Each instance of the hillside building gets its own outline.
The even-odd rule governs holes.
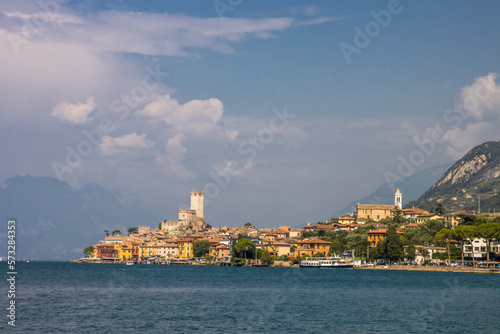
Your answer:
[[[396,190],[395,195],[394,205],[374,204],[361,204],[357,203],[356,209],[357,221],[368,220],[378,221],[382,219],[392,217],[392,213],[395,207],[402,208],[402,194],[399,188]]]

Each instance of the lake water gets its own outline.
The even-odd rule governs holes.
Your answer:
[[[182,266],[75,264],[59,262],[32,262],[17,264],[16,299],[16,328],[7,325],[7,284],[3,284],[2,320],[0,332],[37,333],[239,333],[419,333],[500,333],[500,275],[460,273],[387,271],[364,270],[218,267],[202,266]]]

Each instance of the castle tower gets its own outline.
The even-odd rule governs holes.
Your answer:
[[[395,193],[395,206],[396,206],[400,209],[402,209],[402,194],[399,187]]]
[[[196,216],[202,218],[204,218],[203,207],[204,209],[203,202],[203,196],[204,196],[202,191],[192,191],[191,194],[191,210],[195,210],[196,212]]]

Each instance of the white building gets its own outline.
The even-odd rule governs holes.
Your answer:
[[[472,244],[465,244],[464,247],[464,256],[467,257],[472,257],[472,249],[473,247],[474,254],[474,258],[477,258],[486,257],[487,248],[487,244],[485,239],[479,238],[477,238],[473,240]],[[496,254],[500,251],[500,245],[498,241],[499,240],[492,240],[490,243],[490,251]]]

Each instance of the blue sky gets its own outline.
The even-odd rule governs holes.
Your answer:
[[[395,175],[401,177],[401,161],[410,161],[412,172],[457,159],[474,146],[488,140],[499,140],[500,91],[495,73],[500,73],[498,2],[406,1],[220,1],[128,1],[42,2],[1,2],[0,21],[0,130],[2,163],[0,178],[4,180],[17,174],[59,177],[77,188],[92,182],[117,191],[171,220],[177,218],[177,209],[189,203],[189,191],[196,189],[208,191],[207,220],[214,225],[239,226],[249,221],[259,226],[299,225],[325,219],[354,200],[366,195]],[[341,45],[356,47],[357,51],[346,58]],[[366,35],[363,45],[355,42],[359,31]],[[373,12],[387,20],[378,24]],[[230,175],[217,182],[212,175]],[[416,144],[431,141],[427,150]],[[99,125],[109,121],[107,133]],[[84,133],[95,133],[93,142]],[[78,155],[67,160],[71,151]]]

